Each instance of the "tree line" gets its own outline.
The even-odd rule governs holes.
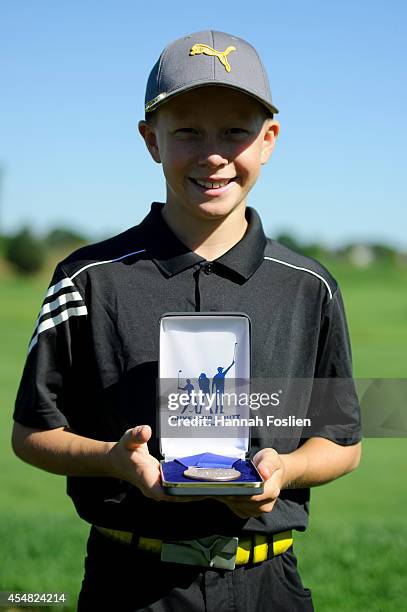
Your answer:
[[[16,272],[22,275],[34,275],[41,271],[45,265],[48,257],[57,251],[67,253],[79,247],[95,241],[86,235],[66,227],[55,227],[42,236],[39,236],[27,225],[12,234],[0,234],[0,257],[7,261]],[[301,254],[314,258],[323,262],[327,259],[339,259],[359,267],[366,267],[375,263],[402,264],[407,266],[407,253],[401,252],[394,247],[384,243],[371,243],[365,242],[349,243],[339,248],[329,248],[316,242],[302,242],[290,232],[285,231],[277,234],[273,237],[284,245]]]
[[[16,272],[22,275],[34,275],[42,270],[50,254],[54,251],[69,251],[84,245],[90,242],[89,238],[83,234],[69,228],[59,227],[52,229],[43,236],[38,236],[30,227],[26,225],[13,234],[4,234],[0,235],[0,256],[11,265]]]

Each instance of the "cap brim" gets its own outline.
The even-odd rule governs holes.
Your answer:
[[[145,110],[146,113],[152,112],[173,98],[185,92],[207,86],[215,86],[224,87],[238,91],[247,95],[255,99],[273,114],[279,113],[278,109],[272,104],[258,96],[257,94],[241,87],[231,84],[219,83],[221,82],[213,80],[211,81],[207,81],[186,85],[168,93],[162,93],[154,99],[145,104]]]

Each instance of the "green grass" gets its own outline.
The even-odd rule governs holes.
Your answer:
[[[54,513],[41,497],[37,496],[37,511],[26,509],[23,504],[15,510],[1,513],[0,534],[3,556],[8,562],[3,564],[0,590],[11,590],[17,592],[65,593],[67,597],[67,605],[50,606],[43,609],[75,610],[86,549],[86,538],[87,528],[74,514],[66,504],[65,512]],[[16,498],[20,498],[16,490]]]
[[[304,534],[295,533],[295,547],[304,584],[312,589],[317,611],[391,611],[405,608],[405,562],[407,550],[407,527],[405,519],[407,504],[407,488],[404,483],[407,464],[407,439],[366,439],[363,446],[363,456],[360,468],[351,474],[330,484],[312,489],[310,526]],[[24,362],[27,347],[46,287],[45,279],[32,281],[10,278],[0,282],[0,332],[1,336],[0,407],[0,465],[1,483],[0,508],[0,537],[2,557],[0,568],[0,590],[69,592],[72,603],[66,608],[73,611],[80,586],[88,526],[78,518],[65,491],[65,479],[33,468],[16,459],[10,450],[11,418],[14,398]],[[332,262],[325,262],[340,283],[344,297],[352,341],[355,377],[407,377],[407,270],[402,268],[377,267],[367,270],[358,270]]]
[[[299,566],[304,585],[310,587],[312,591],[315,608],[325,612],[360,611],[381,612],[405,609],[405,584],[406,572],[405,561],[407,553],[407,527],[405,521],[389,521],[386,516],[371,522],[355,515],[349,521],[341,522],[334,512],[332,518],[316,516],[307,534],[294,549],[301,560]]]
[[[355,268],[333,261],[324,262],[333,275],[339,282],[344,299],[352,344],[355,378],[407,378],[407,267],[383,265],[379,265],[366,269]]]

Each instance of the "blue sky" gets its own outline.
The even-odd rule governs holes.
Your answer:
[[[406,154],[407,132],[406,38],[407,6],[406,1],[346,0],[339,2],[293,0],[244,2],[161,2],[141,3],[135,0],[99,1],[0,0],[0,68],[2,93],[0,97],[0,164],[3,168],[3,185],[0,212],[0,230],[12,231],[27,221],[40,233],[60,223],[84,231],[95,238],[114,234],[139,222],[149,210],[151,201],[164,201],[165,191],[161,167],[152,162],[137,131],[137,122],[143,115],[144,89],[149,72],[165,44],[185,34],[209,28],[230,32],[251,42],[258,49],[269,74],[274,102],[280,110],[281,133],[272,158],[250,196],[248,203],[257,209],[270,236],[287,229],[303,240],[318,240],[332,247],[351,240],[385,241],[407,250]]]

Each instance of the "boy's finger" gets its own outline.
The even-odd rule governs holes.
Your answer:
[[[265,453],[261,460],[256,467],[259,472],[264,479],[268,480],[277,467],[275,457],[270,453]]]
[[[270,463],[263,460],[257,467],[257,469],[263,478],[264,480],[268,480],[270,477],[273,471],[273,466],[269,464]]]
[[[152,433],[151,428],[147,425],[141,425],[127,431],[124,436],[124,446],[129,450],[133,450],[138,447],[144,445],[150,438]]]
[[[255,458],[255,463],[257,469],[265,480],[268,480],[273,473],[278,467],[278,461],[276,458],[276,452],[272,449],[264,449],[258,453]]]

